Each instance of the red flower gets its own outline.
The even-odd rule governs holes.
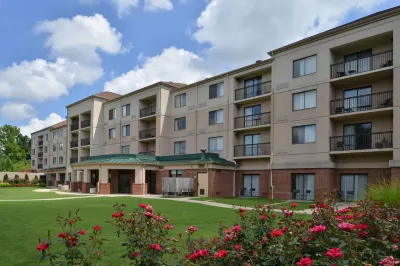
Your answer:
[[[282,235],[283,233],[281,230],[273,229],[271,233],[271,236],[274,237],[278,237]]]
[[[368,229],[368,224],[358,224],[356,227],[357,229],[364,230]]]
[[[332,248],[326,252],[325,255],[326,256],[328,256],[332,258],[333,259],[339,258],[344,256],[344,254],[342,253],[340,248]]]
[[[287,210],[287,206],[286,208],[285,206],[281,208],[281,210],[286,211]]]
[[[308,266],[312,265],[313,261],[314,260],[310,259],[308,256],[304,258],[301,258],[299,262],[295,263],[299,266]]]
[[[71,225],[74,224],[74,220],[71,219],[69,222]]]
[[[78,233],[78,234],[85,235],[86,235],[86,231],[83,229],[81,229]]]
[[[242,245],[238,245],[240,244],[234,246],[235,251],[236,250],[242,250],[243,249]]]
[[[94,226],[93,227],[94,231],[98,231],[101,230],[101,226],[97,225],[96,225]]]
[[[165,226],[165,229],[169,230],[173,229],[173,226],[168,224],[168,225]]]
[[[135,252],[130,254],[130,258],[134,258],[138,256],[139,256],[139,252]]]
[[[347,213],[351,211],[351,207],[347,207],[345,208],[344,208],[338,211],[340,213]]]
[[[282,227],[281,230],[283,233],[287,231],[289,229],[286,227]]]
[[[68,234],[63,232],[60,233],[56,236],[59,238],[67,238],[68,236]]]
[[[267,216],[266,215],[262,215],[261,218],[261,220],[266,220],[267,218]]]
[[[309,208],[312,209],[316,208],[316,205],[315,204],[311,204],[310,203]]]
[[[237,232],[242,230],[240,226],[241,225],[235,225],[232,229],[233,231],[237,231]]]
[[[346,231],[352,231],[356,229],[355,225],[350,223],[344,222],[343,222],[339,224],[339,230]]]
[[[198,250],[198,251],[188,255],[186,257],[190,259],[191,261],[195,261],[196,259],[200,257],[204,257],[209,255],[209,253],[207,249],[202,249]]]
[[[400,265],[400,261],[396,259],[392,256],[388,257],[382,260],[379,264],[385,266],[391,266]]]
[[[314,227],[309,229],[310,233],[314,233],[312,234],[324,232],[326,230],[326,226],[322,225],[317,225],[319,226],[314,226]]]
[[[182,233],[180,233],[178,234],[180,238],[182,237]]]
[[[150,248],[154,250],[161,251],[162,249],[160,245],[161,244],[152,244],[151,243]]]
[[[292,208],[298,207],[298,204],[293,202],[291,205]]]
[[[118,218],[122,216],[120,212],[114,212],[112,215],[113,218]]]
[[[247,210],[244,208],[242,208],[238,211],[241,213],[245,213]]]
[[[47,250],[49,247],[49,245],[45,243],[43,243],[39,244],[36,248],[36,250],[43,251]]]
[[[221,250],[216,254],[215,253],[214,258],[222,258],[228,255],[228,252],[225,250]]]
[[[393,243],[397,243],[400,241],[396,238],[392,238],[391,240]]]
[[[146,211],[145,210],[144,214],[146,217],[151,218],[154,216],[153,213]]]
[[[292,216],[294,213],[293,211],[285,211],[284,214],[286,217]]]
[[[139,206],[141,208],[145,209],[148,205],[144,203],[140,203]]]

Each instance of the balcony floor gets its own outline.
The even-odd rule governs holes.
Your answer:
[[[244,104],[254,102],[258,102],[258,101],[266,99],[271,97],[271,93],[267,93],[269,94],[265,94],[254,97],[244,99],[240,100],[234,101],[234,104],[241,105],[239,104]]]
[[[234,160],[238,160],[251,159],[269,158],[272,156],[268,155],[260,155],[258,156],[247,156],[233,157]]]
[[[343,155],[357,154],[374,153],[385,153],[392,152],[393,150],[393,148],[383,148],[381,149],[374,149],[356,150],[352,150],[334,151],[330,151],[330,154],[333,155],[340,155],[345,154]]]
[[[152,115],[139,118],[139,120],[144,121],[151,121],[156,120],[157,114]]]
[[[364,83],[379,79],[383,79],[389,77],[393,75],[393,66],[389,66],[389,67],[380,68],[375,70],[368,71],[356,74],[344,76],[342,77],[330,79],[330,83],[335,85],[336,86],[356,85],[358,83]]]
[[[140,139],[137,141],[144,142],[151,142],[156,140],[156,137],[151,137],[153,138]]]
[[[271,124],[266,124],[268,125],[263,125],[251,127],[247,127],[239,128],[233,130],[234,132],[251,131],[256,131],[260,129],[266,129],[271,127]]]
[[[392,114],[393,112],[393,107],[388,107],[386,108],[373,109],[369,110],[356,112],[350,112],[332,115],[330,115],[330,118],[334,120],[351,120],[355,118],[362,119],[366,118],[370,118],[374,116],[379,116]]]

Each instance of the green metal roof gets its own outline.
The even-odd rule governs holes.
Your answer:
[[[234,166],[235,163],[219,157],[219,154],[213,153],[198,153],[194,154],[173,155],[169,156],[157,156],[137,154],[115,154],[111,155],[91,156],[88,160],[71,164],[74,165],[110,164],[146,164],[159,165],[188,164],[203,164],[207,163],[229,165]]]

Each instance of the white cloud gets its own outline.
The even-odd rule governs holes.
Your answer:
[[[127,93],[151,84],[160,81],[170,81],[186,83],[191,83],[209,76],[212,74],[206,70],[207,68],[203,59],[195,54],[182,49],[178,49],[173,46],[162,51],[160,55],[144,59],[144,64],[140,67],[138,66],[134,69],[108,82],[106,82],[104,90],[110,91],[122,94]]]
[[[172,0],[144,0],[144,9],[147,10],[151,11],[164,10],[171,10],[173,9],[173,5],[171,1]]]
[[[211,45],[206,51],[206,58],[215,62],[222,62],[230,67],[242,66],[268,57],[267,52],[286,44],[329,29],[339,25],[348,13],[356,9],[361,12],[370,12],[373,8],[386,0],[338,0],[334,1],[322,0],[299,0],[276,1],[255,0],[251,1],[235,0],[215,0],[210,2],[197,20],[197,29],[193,36],[200,43],[205,43]]]
[[[139,0],[110,0],[112,4],[114,4],[117,10],[118,14],[118,15],[120,18],[124,16],[129,14],[134,8],[138,7],[139,3]]]
[[[22,134],[25,135],[30,136],[31,133],[45,128],[60,122],[63,121],[62,117],[55,113],[50,113],[49,116],[42,120],[38,118],[34,118],[29,121],[28,125],[22,126],[19,127]]]
[[[28,104],[23,103],[11,102],[5,102],[0,108],[0,115],[11,121],[12,120],[16,121],[23,120],[28,118],[32,118],[35,114],[35,110],[34,107]]]
[[[116,29],[111,27],[110,23],[101,15],[97,14],[91,17],[81,16],[76,16],[71,19],[62,18],[52,21],[43,21],[38,24],[34,30],[38,33],[42,33],[49,34],[45,44],[50,50],[51,56],[55,58],[54,61],[42,59],[38,59],[31,61],[24,61],[19,64],[15,63],[4,69],[0,69],[0,98],[11,99],[23,99],[27,101],[39,101],[57,97],[68,94],[68,90],[76,84],[91,84],[103,75],[103,70],[101,66],[101,59],[98,53],[99,50],[109,54],[116,54],[124,51],[121,41],[122,35]]]

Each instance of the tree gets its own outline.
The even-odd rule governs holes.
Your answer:
[[[29,137],[22,135],[18,127],[13,126],[9,125],[5,125],[0,127],[0,171],[19,171],[26,170],[30,169],[31,148],[31,141]]]

